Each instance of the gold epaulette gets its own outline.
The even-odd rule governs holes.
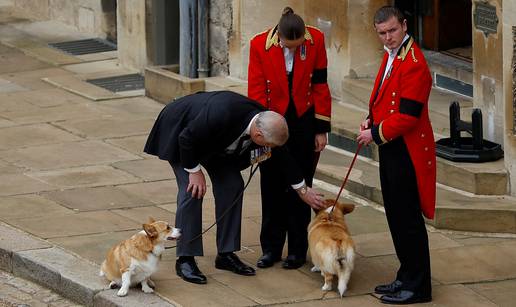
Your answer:
[[[265,49],[266,51],[269,50],[274,44],[274,46],[278,46],[279,44],[279,39],[277,31],[277,26],[275,26],[275,27],[269,30],[268,33],[266,41]]]
[[[418,61],[415,56],[414,48],[412,46],[414,42],[413,38],[411,37],[409,40],[409,41],[406,46],[402,47],[402,48],[398,57],[399,60],[400,58],[403,62],[404,61],[410,50],[411,52],[412,58],[415,63],[419,62]]]
[[[275,27],[269,30],[268,31],[265,47],[266,52],[269,49],[273,46],[278,46],[279,44],[279,38],[277,29],[277,25]],[[311,26],[306,26],[305,29],[305,33],[304,38],[309,41],[313,46],[314,42],[314,41],[312,36],[308,29],[308,28],[312,28],[321,31],[315,27]],[[258,34],[257,35],[265,33],[266,31]]]
[[[312,28],[317,30],[320,31],[318,28],[312,26],[308,26],[308,24],[305,28],[305,40],[309,40],[311,43],[311,45],[314,45],[314,41],[312,36],[308,29],[308,28]]]

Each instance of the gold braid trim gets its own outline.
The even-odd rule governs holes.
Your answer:
[[[414,42],[413,38],[411,36],[407,45],[401,49],[400,56],[399,54],[398,59],[402,59],[400,60],[404,61],[409,51],[410,50],[411,50],[412,45]]]
[[[331,121],[331,118],[327,116],[324,116],[319,114],[315,114],[315,118],[318,119],[326,121],[329,121],[327,122]]]
[[[270,30],[269,30],[266,41],[265,50],[267,51],[273,46],[279,46],[279,39],[278,32],[277,30],[278,26],[275,26],[275,27]],[[318,30],[317,28],[310,26],[306,26],[305,29],[305,33],[304,37],[306,41],[307,40],[310,41],[311,45],[314,45],[315,43],[311,34],[308,29],[309,28],[313,28]]]
[[[384,136],[383,134],[383,130],[382,127],[383,129],[382,125],[383,127],[383,122],[381,122],[379,126],[379,135],[382,141],[382,143],[387,143],[387,141]]]
[[[412,58],[414,63],[417,63],[418,61],[415,56],[415,52],[413,47],[411,48],[411,52]]]
[[[265,50],[267,51],[273,46],[278,46],[279,44],[279,39],[277,31],[277,26],[269,30],[266,41]]]

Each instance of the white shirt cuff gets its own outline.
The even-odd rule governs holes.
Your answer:
[[[193,173],[198,172],[201,168],[200,164],[199,163],[196,167],[189,169],[185,168],[183,169],[189,173]]]
[[[291,185],[294,190],[296,190],[304,186],[305,185],[305,181],[303,178],[302,182],[301,182],[297,184]]]

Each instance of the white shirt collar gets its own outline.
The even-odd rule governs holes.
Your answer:
[[[245,135],[250,135],[250,131],[252,123],[256,120],[259,114],[259,113],[255,115],[251,120],[249,124],[242,135],[242,136]]]

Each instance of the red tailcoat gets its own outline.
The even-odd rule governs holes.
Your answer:
[[[331,100],[329,88],[327,84],[327,59],[323,33],[314,27],[306,26],[305,42],[297,48],[295,52],[292,87],[292,96],[298,116],[303,115],[310,107],[315,106],[315,116],[317,120],[316,133],[330,132]],[[285,116],[290,100],[290,95],[283,49],[280,45],[277,31],[277,27],[256,35],[250,42],[250,55],[248,73],[248,96],[269,109]]]
[[[412,37],[404,42],[382,84],[380,85],[389,55],[385,53],[373,90],[370,100],[370,117],[373,121],[372,132],[374,141],[380,145],[402,136],[408,149],[415,170],[422,211],[426,217],[432,219],[435,211],[436,177],[436,164],[435,145],[432,128],[429,118],[428,109],[428,101],[432,83],[430,72],[425,59],[420,49],[414,42]]]

